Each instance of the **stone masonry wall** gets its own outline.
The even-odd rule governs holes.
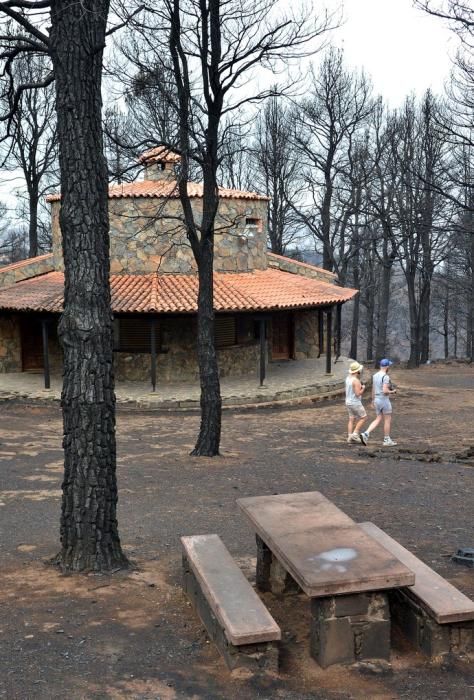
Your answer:
[[[20,326],[17,317],[0,317],[0,373],[13,372],[21,371],[22,367],[21,354]]]
[[[109,206],[111,241],[111,273],[116,274],[139,274],[157,272],[162,273],[189,274],[196,271],[195,261],[182,224],[182,209],[178,199],[140,198],[109,199]],[[214,270],[234,272],[266,268],[267,201],[223,198],[220,202],[216,221]],[[52,202],[52,222],[55,269],[63,269],[59,223],[59,202]],[[202,210],[202,199],[191,199],[197,221]],[[252,230],[246,227],[246,218],[259,219],[260,225]]]
[[[167,318],[161,324],[161,343],[162,351],[157,354],[157,383],[164,382],[193,382],[199,379],[196,348],[196,322],[194,318]],[[257,372],[259,353],[258,341],[247,345],[242,345],[225,347],[217,349],[220,377],[249,375],[252,371]],[[150,369],[151,359],[149,353],[115,352],[115,375],[118,380],[145,381],[150,380]]]
[[[23,261],[0,268],[0,288],[6,288],[22,280],[49,272],[54,269],[53,254],[46,254],[35,258],[30,259],[27,261]]]
[[[322,268],[315,267],[315,266],[272,253],[268,252],[268,266],[277,269],[313,279],[318,279],[330,283],[336,284],[337,278],[335,274]]]
[[[309,311],[303,311],[295,312],[295,359],[299,360],[318,357],[319,353],[318,314],[318,310],[311,310]],[[321,348],[321,355],[324,351],[324,348]]]

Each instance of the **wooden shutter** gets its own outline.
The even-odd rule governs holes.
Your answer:
[[[236,321],[234,316],[224,316],[215,318],[215,341],[216,347],[230,346],[236,344]]]
[[[133,352],[151,352],[151,327],[150,320],[146,318],[119,318],[118,341],[118,351]],[[155,321],[156,337],[156,348],[158,352],[160,348],[160,328],[159,323]]]

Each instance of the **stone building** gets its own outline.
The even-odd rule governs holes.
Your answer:
[[[156,376],[158,381],[187,381],[196,379],[198,372],[195,348],[198,279],[193,254],[186,238],[175,174],[180,156],[158,147],[143,154],[144,180],[111,186],[109,190],[112,307],[115,320],[115,358],[117,379],[142,380]],[[216,343],[221,376],[254,373],[267,362],[314,357],[326,352],[327,372],[331,371],[331,320],[333,310],[339,320],[341,306],[355,295],[357,291],[339,286],[333,273],[266,251],[268,197],[254,193],[221,188],[215,235],[215,281]],[[59,217],[60,195],[50,195],[53,247],[52,253],[0,268],[0,372],[49,370],[60,373],[62,360],[56,328],[63,302],[63,261]],[[202,204],[202,184],[190,182],[188,190],[197,218]]]

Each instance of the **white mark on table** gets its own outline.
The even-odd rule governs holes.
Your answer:
[[[348,567],[348,563],[357,557],[357,551],[352,548],[338,548],[329,550],[308,558],[308,561],[315,562],[317,570],[324,571],[336,571],[342,573],[346,572]]]

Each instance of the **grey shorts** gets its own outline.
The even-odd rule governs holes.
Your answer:
[[[363,418],[367,416],[365,409],[362,404],[349,405],[347,403],[346,406],[350,417],[357,418]]]
[[[376,397],[374,402],[375,406],[376,416],[381,415],[379,414],[387,415],[392,413],[392,406],[389,397]]]

